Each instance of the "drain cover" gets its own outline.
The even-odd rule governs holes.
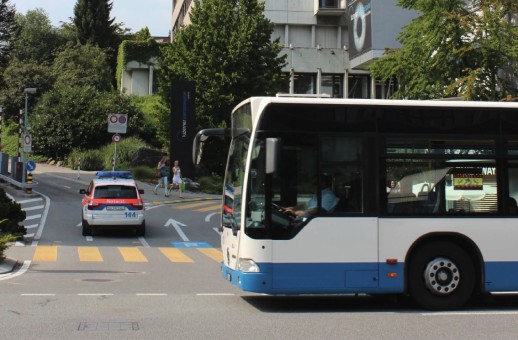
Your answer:
[[[80,331],[135,331],[139,330],[138,322],[80,322],[78,329]]]

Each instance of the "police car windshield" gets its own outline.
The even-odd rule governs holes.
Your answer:
[[[99,186],[95,187],[94,191],[93,198],[120,198],[135,199],[138,197],[136,188],[132,186],[116,185],[105,185],[103,186]]]

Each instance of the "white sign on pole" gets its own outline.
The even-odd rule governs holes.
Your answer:
[[[30,134],[29,133],[25,133],[23,137],[23,140],[24,152],[32,152],[32,138]]]
[[[127,131],[127,114],[109,114],[108,117],[108,132],[111,133],[120,133],[125,134]]]

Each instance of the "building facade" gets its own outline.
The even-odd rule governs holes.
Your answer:
[[[283,47],[281,54],[287,55],[287,63],[283,71],[289,79],[289,85],[284,91],[291,94],[327,94],[333,97],[344,98],[387,98],[396,84],[378,82],[369,75],[368,64],[383,54],[386,48],[395,48],[400,46],[396,38],[402,27],[415,17],[415,13],[396,6],[396,0],[265,0],[265,16],[275,25],[271,40],[279,38]],[[172,32],[190,23],[189,16],[192,0],[173,0],[172,23]]]

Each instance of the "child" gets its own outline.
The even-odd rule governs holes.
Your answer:
[[[179,166],[179,161],[175,159],[174,164],[174,165],[172,169],[173,173],[172,184],[170,189],[169,192],[176,186],[178,186],[180,193],[180,198],[183,198],[182,194],[183,192],[182,187],[182,183],[181,170]]]

